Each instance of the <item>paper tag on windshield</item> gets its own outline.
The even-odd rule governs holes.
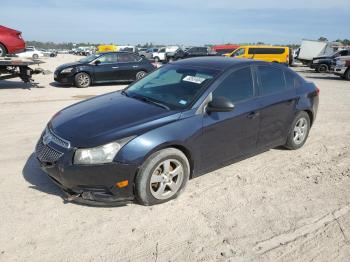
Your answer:
[[[206,80],[205,78],[192,76],[185,76],[187,77],[183,78],[183,81],[191,82],[193,83],[200,84]]]

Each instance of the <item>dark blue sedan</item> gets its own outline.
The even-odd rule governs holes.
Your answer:
[[[100,83],[127,82],[131,82],[140,79],[150,72],[154,70],[155,66],[148,60],[133,53],[127,52],[109,52],[107,53],[96,54],[85,57],[77,62],[63,64],[57,68],[54,73],[54,80],[60,83],[74,85],[79,88],[85,88],[93,84]]]
[[[207,58],[203,57],[183,60],[163,66],[123,90],[95,97],[68,107],[57,113],[48,124],[36,146],[36,155],[43,169],[67,194],[69,199],[89,203],[122,203],[136,199],[140,204],[149,205],[158,204],[176,198],[183,190],[188,180],[192,178],[262,151],[282,145],[289,149],[298,149],[304,145],[316,116],[319,99],[319,90],[314,84],[306,81],[287,67],[272,63],[252,60],[245,60],[216,57]]]

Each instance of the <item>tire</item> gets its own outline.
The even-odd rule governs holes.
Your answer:
[[[39,58],[38,54],[33,54],[32,58],[34,59],[38,59]]]
[[[346,80],[350,80],[350,68],[348,68],[344,74],[344,79]]]
[[[321,64],[316,67],[316,72],[320,73],[324,73],[328,71],[328,66],[325,64]]]
[[[143,205],[151,205],[160,204],[176,198],[183,192],[189,178],[190,170],[189,162],[187,158],[180,150],[173,148],[167,148],[154,153],[144,162],[139,171],[136,178],[135,185],[136,197],[139,203]],[[178,170],[173,177],[172,172],[178,168]],[[151,178],[153,182],[151,184]]]
[[[293,122],[287,138],[286,144],[284,146],[289,149],[291,150],[295,150],[301,148],[305,143],[307,139],[311,125],[309,115],[304,111],[300,111],[296,116]]]
[[[79,88],[87,88],[91,83],[91,78],[88,73],[82,72],[75,75],[75,86]]]
[[[1,44],[0,45],[0,57],[3,57],[7,55],[7,51],[5,47]]]
[[[156,57],[154,58],[155,62],[160,62],[160,58],[158,57]]]
[[[138,71],[140,72],[137,72],[136,76],[136,80],[138,80],[144,77],[147,73],[148,72],[142,71]]]

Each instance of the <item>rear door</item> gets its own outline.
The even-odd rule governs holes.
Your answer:
[[[141,66],[141,62],[142,58],[134,54],[128,53],[118,53],[118,67],[119,67],[118,71],[117,80],[123,81],[134,80],[136,79],[136,75],[138,71],[142,70]]]
[[[279,145],[284,144],[292,122],[294,118],[297,99],[296,91],[290,81],[286,82],[286,77],[284,71],[281,66],[269,65],[260,65],[255,67],[257,72],[259,89],[259,99],[262,108],[261,112],[259,132],[257,144],[257,148],[272,147]]]
[[[206,113],[203,118],[203,133],[201,145],[201,170],[205,170],[210,169],[225,162],[255,150],[259,125],[259,109],[260,105],[255,96],[255,90],[252,71],[250,66],[249,66],[232,71],[212,93],[213,98],[218,97],[225,97],[231,100],[234,105],[233,111],[229,112],[216,112]]]
[[[105,82],[118,80],[117,79],[118,72],[119,70],[117,58],[117,54],[115,53],[108,53],[106,54],[101,56],[97,59],[94,61],[100,61],[99,65],[94,65],[94,80],[97,82]]]

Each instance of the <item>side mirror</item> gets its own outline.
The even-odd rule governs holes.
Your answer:
[[[212,99],[212,101],[208,103],[207,108],[207,112],[228,112],[233,110],[234,108],[234,104],[228,99],[224,97],[217,97]]]
[[[100,60],[96,60],[95,62],[94,60],[94,63],[96,66],[102,63],[101,62]]]

